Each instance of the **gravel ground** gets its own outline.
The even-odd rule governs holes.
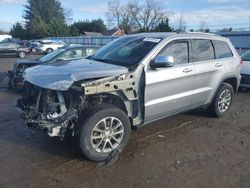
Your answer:
[[[119,160],[110,167],[97,167],[95,163],[85,160],[81,155],[78,149],[71,140],[67,140],[61,141],[55,138],[50,138],[47,135],[25,127],[24,123],[19,117],[14,108],[14,100],[20,96],[19,93],[8,90],[0,91],[0,167],[1,171],[0,182],[0,187],[121,187],[224,187],[233,187],[246,188],[250,187],[250,93],[238,93],[235,98],[231,111],[223,118],[219,119],[208,117],[204,111],[198,110],[188,113],[175,116],[161,120],[141,128],[133,132],[129,144],[120,156]],[[0,58],[0,68],[2,66]]]

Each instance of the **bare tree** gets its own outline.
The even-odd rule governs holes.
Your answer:
[[[64,12],[66,23],[70,25],[71,23],[72,25],[73,19],[73,13],[72,9],[66,9],[65,7]]]
[[[135,1],[131,3],[128,4],[129,11],[128,11],[132,16],[139,30],[144,31],[149,31],[154,30],[157,25],[164,19],[166,19],[171,15],[174,13],[171,11],[166,10],[164,6],[159,1],[155,0],[146,0],[145,3],[140,3],[139,1]]]
[[[151,31],[155,29],[159,24],[162,20],[166,20],[169,16],[173,14],[173,12],[171,11],[166,10],[162,3],[159,2],[161,1],[155,0],[147,0],[143,3],[140,1],[129,2],[129,3],[122,5],[120,0],[113,0],[108,2],[108,11],[106,14],[108,21],[112,25],[116,24],[119,28],[123,29],[125,33],[128,33],[134,30],[147,31]]]
[[[185,31],[186,29],[185,23],[186,24],[185,22],[183,13],[182,12],[180,16],[178,30],[181,31]]]
[[[200,32],[204,32],[206,29],[206,21],[201,21],[200,24],[199,32],[200,30]]]
[[[120,0],[113,0],[108,2],[108,10],[106,14],[107,19],[110,26],[114,26],[115,25],[119,28],[124,31],[125,34],[127,34],[132,31],[133,27],[134,29],[135,24],[134,20],[129,11],[128,12],[129,8],[128,5],[122,5]]]

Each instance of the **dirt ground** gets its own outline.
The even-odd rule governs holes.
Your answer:
[[[97,167],[95,163],[85,160],[81,155],[78,149],[71,140],[67,140],[61,141],[55,138],[51,138],[45,134],[25,127],[24,123],[19,117],[14,107],[14,100],[20,96],[18,92],[2,89],[0,93],[0,166],[1,171],[0,180],[0,187],[122,187],[193,187],[231,187],[250,188],[250,93],[245,92],[239,93],[236,96],[231,110],[226,117],[219,119],[208,117],[204,111],[198,110],[188,113],[171,117],[151,124],[143,127],[133,132],[129,144],[120,156],[119,160],[110,167]],[[16,58],[2,58],[0,61],[0,72],[7,71],[13,64]]]

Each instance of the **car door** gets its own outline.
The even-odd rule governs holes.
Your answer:
[[[188,109],[190,107],[191,103],[194,80],[193,73],[194,75],[194,65],[190,61],[189,53],[190,47],[189,40],[177,40],[168,44],[158,55],[172,56],[174,60],[174,67],[169,67],[153,69],[148,69],[145,74],[146,78],[145,95],[145,123],[156,119]]]
[[[5,43],[0,43],[0,55],[3,55],[5,51]]]
[[[13,43],[9,43],[8,48],[7,46],[7,51],[9,55],[16,55],[18,51],[18,47],[20,47],[20,45],[18,44]]]
[[[195,67],[195,77],[194,90],[192,102],[193,106],[199,106],[204,105],[210,103],[226,72],[230,72],[230,63],[228,63],[228,57],[232,57],[232,53],[227,45],[229,50],[225,49],[224,44],[218,41],[218,42],[207,39],[191,39],[192,49],[192,57]],[[229,66],[228,68],[227,63]]]
[[[249,74],[250,76],[250,51],[248,51],[241,56],[243,57],[241,57],[243,62],[241,66],[241,74],[243,77],[246,76],[247,79]],[[244,78],[243,79],[242,77],[242,81],[244,81]]]

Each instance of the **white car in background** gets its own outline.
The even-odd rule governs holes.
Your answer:
[[[4,35],[0,35],[0,42],[1,42],[5,39],[12,38],[12,36],[11,35],[3,34]]]
[[[59,48],[66,46],[66,43],[65,43],[61,41],[44,40],[43,40],[37,47],[37,51],[48,54],[48,53],[52,53],[51,52],[58,49]]]
[[[242,75],[240,87],[244,90],[249,89],[250,87],[250,50],[248,51],[241,56],[243,63],[241,67],[241,77]]]

